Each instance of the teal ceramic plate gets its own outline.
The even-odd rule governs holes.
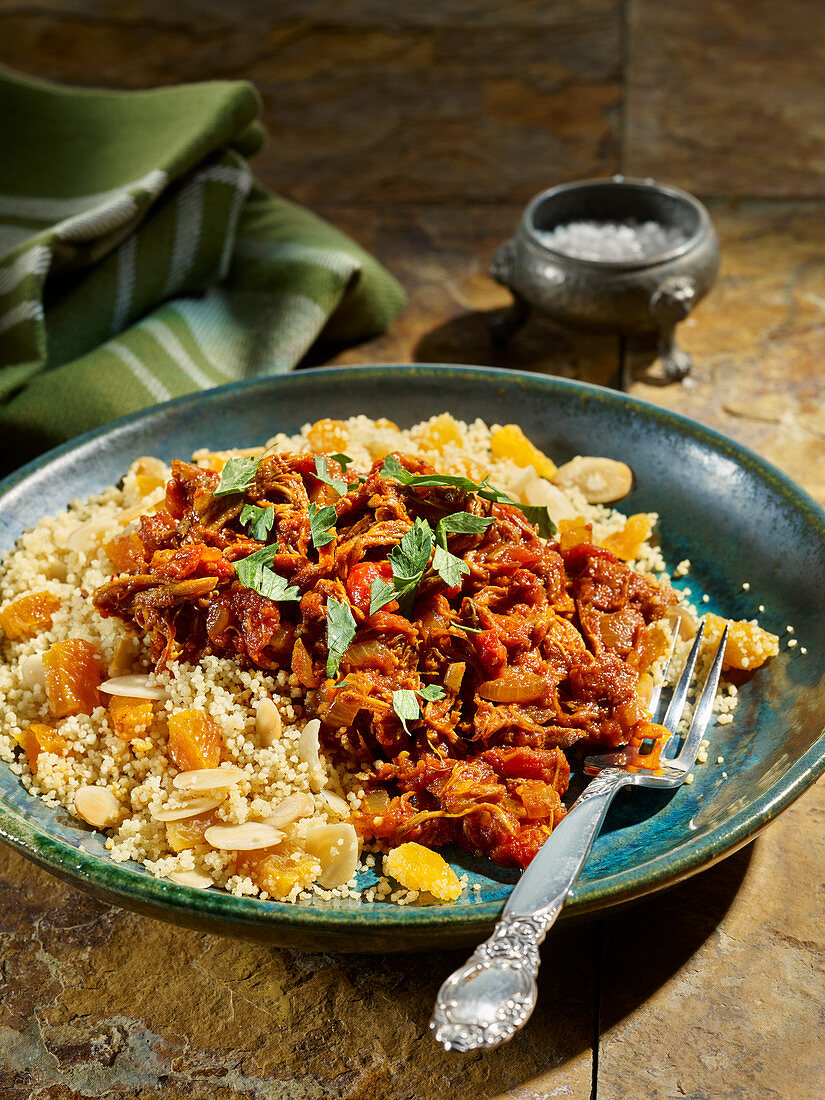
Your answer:
[[[751,618],[764,603],[760,621],[783,638],[781,655],[743,686],[734,723],[714,729],[710,756],[725,763],[696,768],[696,781],[667,797],[652,791],[621,792],[565,913],[568,917],[623,903],[693,874],[744,844],[796,798],[825,770],[825,693],[822,640],[825,624],[825,513],[781,473],[731,441],[688,420],[614,392],[542,376],[454,366],[395,366],[304,371],[287,377],[229,386],[178,400],[125,419],[51,452],[0,485],[0,551],[12,546],[22,531],[75,497],[97,492],[120,479],[132,459],[143,454],[186,457],[197,447],[225,448],[259,443],[278,430],[291,432],[323,416],[339,418],[361,412],[407,425],[447,409],[460,418],[516,423],[558,462],[582,452],[627,460],[636,474],[633,493],[620,504],[626,512],[659,511],[661,539],[671,566],[687,557],[693,564],[687,584],[710,594],[710,606],[737,618]],[[106,856],[101,837],[28,795],[5,765],[0,765],[0,839],[76,887],[153,916],[219,932],[315,950],[408,950],[478,941],[499,914],[514,874],[456,852],[454,861],[481,890],[451,906],[436,907],[341,903],[298,907],[193,890],[156,880],[135,865],[113,863]],[[787,648],[789,623],[799,647]]]

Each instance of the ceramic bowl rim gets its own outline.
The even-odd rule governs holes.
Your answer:
[[[0,802],[0,839],[44,868],[82,888],[86,881],[116,903],[165,911],[169,919],[231,922],[238,930],[271,922],[281,928],[335,932],[369,925],[381,930],[401,930],[414,925],[460,932],[461,927],[493,922],[504,904],[494,900],[418,909],[389,906],[368,909],[300,906],[236,896],[217,891],[198,891],[136,872],[129,867],[82,851],[49,835]],[[549,396],[555,390],[565,390],[604,404],[638,411],[644,418],[672,428],[753,469],[807,519],[825,544],[825,512],[798,484],[748,448],[690,418],[622,393],[587,383],[527,372],[469,365],[389,363],[385,364],[315,368],[288,375],[241,381],[194,393],[133,413],[80,436],[41,455],[0,482],[0,505],[8,492],[61,457],[108,436],[115,437],[139,421],[165,416],[170,409],[181,410],[220,400],[227,392],[262,392],[272,387],[318,385],[331,376],[377,382],[418,373],[434,380],[447,371],[467,381],[472,379],[540,389]],[[825,728],[814,743],[788,769],[782,777],[726,822],[701,837],[691,853],[669,853],[585,885],[571,894],[564,911],[570,915],[618,905],[668,886],[708,866],[750,841],[758,832],[806,790],[825,770]]]

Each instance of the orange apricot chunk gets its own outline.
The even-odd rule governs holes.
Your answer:
[[[49,592],[39,592],[25,595],[17,599],[0,611],[0,625],[9,640],[17,640],[32,637],[52,626],[53,614],[60,605],[60,601]]]
[[[35,723],[28,726],[26,730],[16,738],[18,744],[24,751],[31,771],[35,772],[37,768],[37,760],[41,752],[51,753],[61,756],[65,755],[68,745],[64,738],[50,726],[40,723]]]
[[[513,423],[496,428],[491,434],[490,445],[493,456],[498,459],[508,459],[521,468],[532,466],[538,475],[547,479],[552,479],[557,469],[555,463],[532,443],[525,435],[521,428]]]
[[[109,711],[111,720],[117,734],[125,741],[130,742],[135,739],[144,737],[153,720],[153,704],[151,700],[113,695],[109,703]]]
[[[57,718],[80,713],[90,714],[99,704],[99,686],[101,682],[101,674],[97,649],[90,643],[81,639],[67,639],[51,646],[43,655],[46,692],[51,713]]]
[[[237,873],[249,876],[258,888],[276,899],[285,899],[295,887],[309,885],[313,878],[314,861],[304,853],[286,853],[266,848],[241,853],[236,865]]]
[[[587,523],[582,516],[574,519],[560,519],[558,524],[559,530],[559,541],[562,551],[568,551],[582,543],[593,543],[592,525]]]
[[[308,440],[311,450],[328,453],[343,452],[348,444],[349,440],[349,434],[343,421],[324,418],[314,423],[311,427],[308,434]]]
[[[135,533],[120,536],[104,544],[104,551],[118,573],[131,572],[138,572],[145,569],[145,548],[140,536]]]
[[[170,715],[168,722],[169,737],[168,754],[177,768],[182,771],[217,768],[220,763],[222,743],[219,729],[212,719],[202,711],[195,709],[188,709]]]
[[[436,417],[426,426],[420,439],[420,446],[441,453],[449,444],[462,445],[462,437],[456,422],[448,412]]]
[[[777,636],[748,621],[735,621],[731,620],[723,665],[724,669],[752,670],[759,667],[768,659],[777,655],[779,651],[779,640]],[[712,646],[719,644],[726,620],[709,612],[705,619],[705,641]]]
[[[634,560],[639,554],[652,529],[652,524],[648,515],[644,513],[640,513],[629,516],[622,529],[606,537],[602,543],[602,547],[612,552],[621,560],[626,562]]]
[[[166,823],[166,830],[167,840],[170,846],[176,853],[206,843],[204,836],[205,831],[213,825],[220,824],[214,809],[204,813],[187,818]]]
[[[406,842],[391,850],[385,857],[383,868],[385,874],[397,880],[405,889],[425,892],[442,901],[455,901],[461,893],[461,885],[455,872],[440,854],[414,842]]]

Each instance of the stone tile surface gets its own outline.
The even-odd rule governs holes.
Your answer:
[[[681,332],[695,366],[685,385],[653,385],[649,356],[630,349],[634,394],[699,419],[758,450],[825,502],[825,229],[821,11],[815,0],[654,4],[652,0],[446,1],[440,5],[249,0],[97,0],[0,0],[0,62],[49,78],[127,88],[209,78],[250,78],[259,84],[271,140],[256,167],[265,184],[311,204],[374,251],[407,286],[410,305],[388,335],[336,354],[334,362],[457,361],[544,371],[611,385],[623,356],[616,339],[571,333],[534,318],[503,350],[490,342],[489,321],[510,299],[486,274],[493,250],[513,231],[524,200],[550,183],[618,169],[673,181],[708,195],[723,246],[721,281]],[[425,1032],[432,996],[458,955],[358,957],[309,956],[203,935],[112,909],[61,885],[4,848],[0,855],[0,1096],[14,1100],[262,1098],[277,1100],[431,1100],[589,1098],[597,1010],[602,1020],[596,1100],[794,1100],[825,1095],[823,904],[825,784],[819,783],[748,848],[676,889],[597,922],[555,929],[544,951],[540,1007],[529,1027],[505,1050],[466,1059],[443,1056]]]
[[[523,1100],[548,1095],[586,1097],[590,1090],[596,926],[562,927],[544,952],[540,1007],[528,1028],[506,1050],[461,1058],[446,1055],[428,1036],[428,1019],[438,985],[464,957],[453,952],[406,956],[348,956],[312,955],[201,934],[120,911],[65,887],[5,848],[0,849],[0,919],[3,967],[0,973],[0,1096],[188,1098],[230,1100],[242,1097],[291,1100],[391,1098],[395,1100],[478,1100],[500,1096]]]
[[[628,50],[625,142],[622,163],[627,174],[656,177],[704,195],[754,197],[822,197],[825,193],[825,117],[822,110],[822,74],[825,63],[825,36],[821,6],[808,0],[791,0],[779,5],[770,0],[700,0],[694,3],[687,0],[627,0]]]

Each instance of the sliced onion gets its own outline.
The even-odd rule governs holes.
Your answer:
[[[545,678],[528,670],[519,668],[509,668],[497,679],[482,683],[477,690],[478,695],[490,701],[504,703],[528,703],[537,699],[546,692],[548,684]]]
[[[232,766],[212,769],[197,769],[177,774],[172,781],[173,787],[179,790],[216,790],[234,786],[244,778],[246,773],[240,769]]]
[[[284,838],[284,834],[267,823],[257,822],[247,822],[241,825],[219,826],[211,826],[204,831],[204,839],[214,848],[233,851],[248,851],[275,846]]]
[[[181,820],[206,812],[220,805],[221,799],[204,796],[192,799],[186,803],[171,807],[165,807],[151,813],[151,817],[156,821],[165,822]]]
[[[129,674],[108,679],[100,685],[100,690],[105,693],[124,697],[154,700],[162,700],[167,698],[167,692],[163,687],[150,685],[148,674]]]
[[[350,726],[358,713],[364,705],[364,696],[346,697],[346,691],[337,691],[335,699],[324,717],[324,723],[338,728]]]
[[[370,814],[379,814],[388,808],[390,799],[388,793],[382,789],[376,789],[366,793],[363,800],[364,807]]]
[[[457,662],[449,664],[444,679],[444,685],[450,692],[457,692],[461,685],[466,669],[466,664],[463,662]]]

